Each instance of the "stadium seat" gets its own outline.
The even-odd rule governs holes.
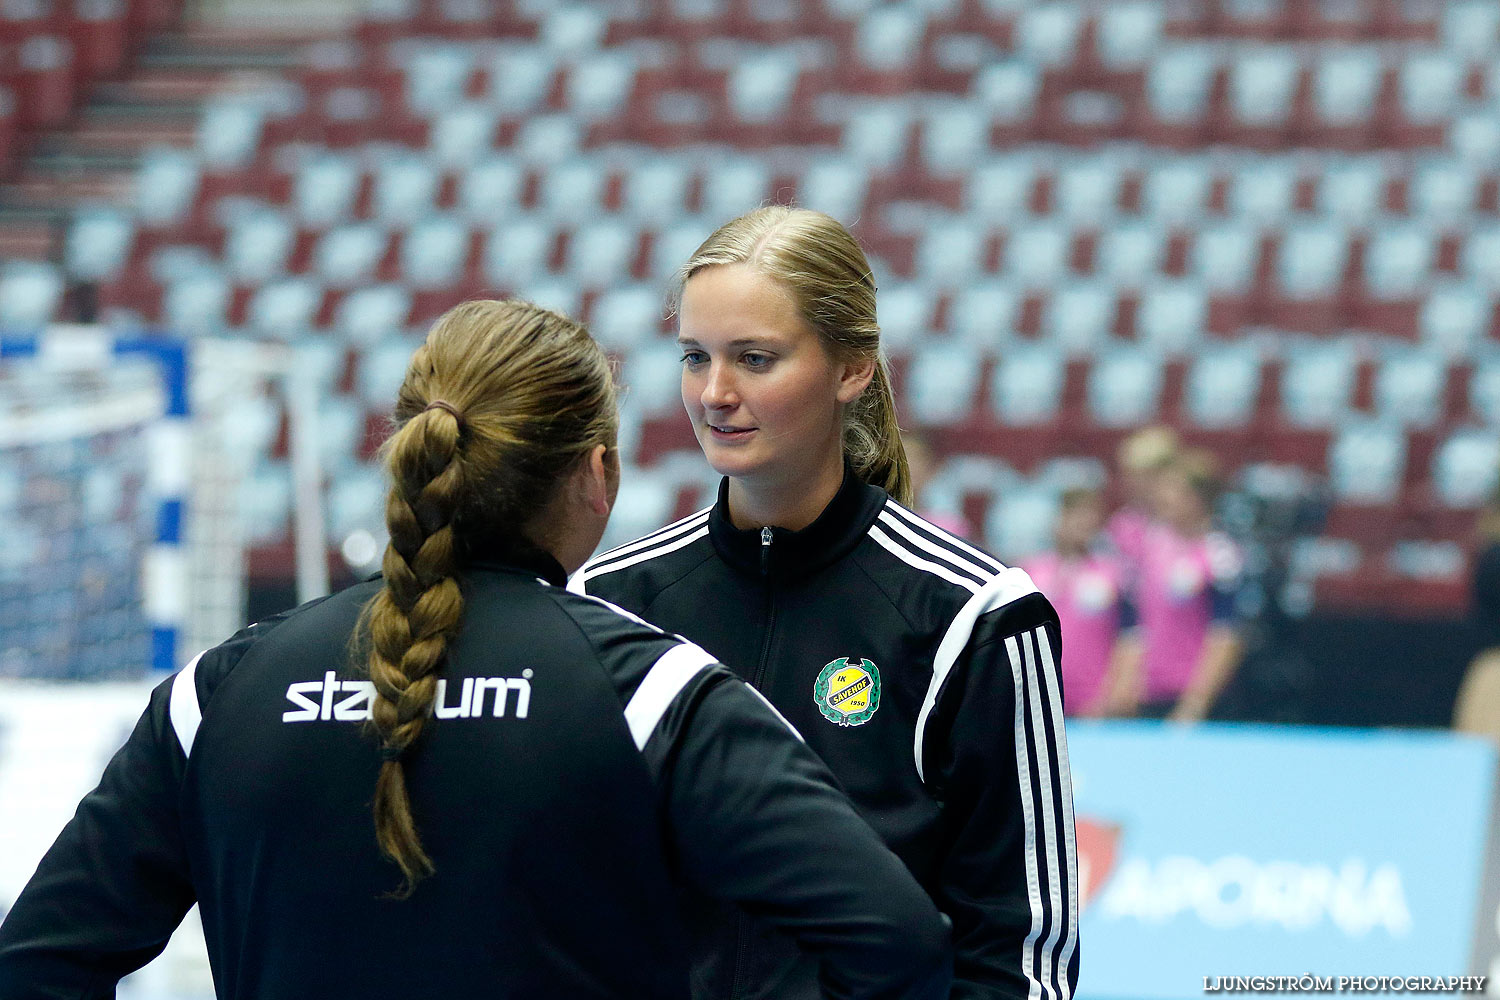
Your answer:
[[[1439,448],[1433,461],[1433,483],[1436,494],[1442,503],[1451,508],[1466,509],[1479,507],[1488,501],[1500,485],[1500,439],[1492,429],[1465,428],[1453,433]]]
[[[634,227],[611,216],[577,228],[570,239],[567,272],[583,289],[602,290],[628,280],[640,245],[639,231]]]
[[[433,122],[429,137],[429,144],[434,165],[448,167],[465,167],[478,161],[491,154],[494,148],[499,121],[498,114],[490,104],[469,100],[443,110]]]
[[[326,526],[331,544],[337,548],[355,530],[364,530],[379,538],[385,531],[385,495],[387,488],[385,473],[378,463],[370,462],[348,466],[329,486],[325,514]]]
[[[915,273],[917,278],[941,287],[957,289],[962,287],[983,271],[989,234],[981,227],[959,218],[955,219],[935,220],[918,240],[915,258]]]
[[[464,275],[470,248],[470,231],[462,220],[446,214],[430,217],[414,224],[401,239],[399,255],[401,274],[417,290],[436,290],[450,288],[460,283]]]
[[[1240,124],[1250,126],[1266,126],[1284,122],[1291,107],[1300,71],[1296,50],[1287,45],[1259,45],[1245,47],[1237,52],[1230,66],[1229,81],[1230,108]]]
[[[1098,426],[1116,428],[1140,426],[1151,422],[1157,413],[1162,384],[1162,358],[1153,352],[1136,348],[1117,348],[1101,355],[1095,360],[1090,372],[1087,387],[1087,397],[1092,420]]]
[[[355,464],[367,425],[365,408],[355,398],[339,395],[321,397],[318,403],[316,445],[321,467],[336,479],[340,477]]]
[[[292,204],[297,217],[311,227],[324,227],[338,222],[351,215],[360,183],[361,173],[353,157],[326,151],[311,156],[299,163],[294,173]]]
[[[1484,109],[1457,114],[1448,125],[1445,144],[1463,161],[1485,168],[1489,167],[1500,153],[1500,122],[1490,110]],[[1491,93],[1495,93],[1497,89],[1492,86]]]
[[[322,281],[333,287],[344,288],[366,283],[372,279],[376,269],[385,253],[389,238],[387,233],[373,223],[354,223],[333,228],[321,237],[314,253],[314,271]]]
[[[932,288],[913,282],[891,282],[881,288],[877,305],[878,321],[881,331],[883,347],[890,353],[903,353],[915,347],[933,330],[935,304]]]
[[[1331,442],[1328,457],[1330,480],[1335,495],[1341,502],[1360,505],[1384,505],[1392,503],[1399,494],[1406,461],[1406,439],[1399,427],[1379,422],[1370,422],[1342,428]]]
[[[409,48],[401,58],[405,84],[404,98],[407,108],[424,117],[433,117],[463,101],[468,81],[475,68],[474,51],[469,47],[454,43],[426,41]]]
[[[544,114],[527,118],[516,133],[511,149],[524,162],[548,168],[577,160],[584,138],[581,124],[575,117],[565,114]]]
[[[268,545],[280,543],[287,537],[292,500],[292,484],[289,466],[285,461],[268,460],[255,466],[243,481],[239,493],[239,507],[244,521],[247,538],[251,545]]]
[[[702,213],[718,225],[758,206],[770,195],[771,178],[769,169],[760,158],[737,157],[708,165],[703,172],[700,204]]]
[[[1435,242],[1432,232],[1419,224],[1408,224],[1381,228],[1373,233],[1367,246],[1364,264],[1364,278],[1367,292],[1377,298],[1388,300],[1415,297],[1426,285],[1434,262]]]
[[[1219,56],[1214,46],[1204,43],[1174,45],[1164,48],[1149,67],[1146,82],[1146,93],[1152,112],[1157,119],[1165,123],[1178,125],[1195,124],[1205,116],[1215,74],[1219,68]]]
[[[1095,255],[1095,273],[1120,286],[1138,287],[1146,283],[1160,271],[1164,262],[1166,246],[1166,232],[1151,221],[1122,222],[1107,227],[1100,236]]]
[[[651,277],[658,281],[671,282],[677,273],[720,222],[701,219],[695,221],[680,223],[656,234],[651,250]]]
[[[1249,427],[1252,422],[1261,387],[1263,367],[1259,350],[1253,344],[1241,343],[1217,346],[1196,354],[1188,371],[1185,388],[1184,411],[1190,421],[1196,426],[1208,429],[1228,429]]]
[[[111,280],[118,276],[125,264],[135,238],[135,227],[128,215],[121,210],[105,206],[89,206],[75,215],[70,225],[65,247],[65,268],[72,278],[93,281]]]
[[[334,324],[342,339],[363,349],[380,342],[393,335],[398,335],[404,330],[412,308],[412,295],[404,286],[393,284],[380,284],[353,290],[341,300],[336,310]]]
[[[1036,65],[1020,60],[991,62],[981,67],[974,75],[971,81],[969,96],[988,112],[995,121],[1003,125],[1014,125],[1029,122],[1035,114],[1037,97],[1041,86],[1041,72]]]
[[[991,118],[987,110],[964,102],[954,102],[927,110],[921,121],[919,153],[923,165],[929,173],[940,176],[963,175],[988,155]]]
[[[1380,52],[1376,47],[1367,45],[1349,45],[1319,51],[1313,76],[1312,99],[1318,117],[1322,123],[1334,126],[1347,126],[1369,121],[1374,115],[1375,102],[1379,93],[1383,67]]]
[[[500,289],[513,289],[536,280],[548,272],[556,238],[555,230],[535,217],[520,216],[505,221],[494,227],[485,249],[484,260],[484,274],[486,279]]]
[[[1449,53],[1438,50],[1407,53],[1399,71],[1398,91],[1402,112],[1408,121],[1419,124],[1440,123],[1451,114],[1458,99],[1462,83],[1463,65]]]
[[[258,210],[242,214],[227,225],[224,255],[226,272],[238,282],[248,285],[260,284],[284,274],[296,237],[295,229],[282,213],[268,207],[262,207]]]
[[[1303,428],[1324,428],[1338,425],[1347,414],[1354,387],[1356,361],[1353,349],[1345,342],[1297,343],[1288,346],[1281,379],[1282,413],[1291,425]]]
[[[1227,201],[1230,214],[1247,221],[1263,224],[1279,222],[1292,212],[1298,180],[1298,169],[1291,160],[1279,157],[1247,158],[1237,164],[1228,192]]]
[[[382,221],[400,224],[408,224],[424,219],[432,212],[439,185],[439,177],[430,160],[424,157],[408,155],[400,155],[381,160],[375,167],[374,180],[374,216]]]
[[[500,47],[491,54],[487,65],[490,90],[488,101],[497,111],[506,116],[519,117],[537,110],[547,99],[556,71],[554,55],[540,46],[517,44]]]
[[[1150,284],[1142,291],[1135,322],[1137,340],[1165,353],[1190,353],[1203,338],[1208,319],[1209,300],[1202,286],[1195,282],[1163,279]]]
[[[1015,287],[1000,280],[966,284],[956,292],[950,305],[949,318],[949,330],[955,338],[978,348],[991,348],[1014,337],[1023,298]]]
[[[655,338],[659,335],[665,308],[662,294],[654,285],[641,283],[617,286],[605,292],[595,301],[589,321],[590,331],[609,352],[627,354],[642,344]]]
[[[1374,222],[1383,212],[1387,177],[1384,162],[1378,157],[1356,156],[1336,160],[1325,165],[1320,178],[1317,203],[1319,211],[1346,225],[1356,225]]]
[[[1423,302],[1418,315],[1418,328],[1421,342],[1448,355],[1468,356],[1484,341],[1492,326],[1496,303],[1493,291],[1476,282],[1461,279],[1437,284]]]
[[[1166,19],[1161,4],[1152,0],[1117,0],[1102,8],[1098,14],[1097,45],[1099,54],[1105,65],[1115,70],[1132,69],[1143,65],[1160,46]]]
[[[765,124],[781,120],[787,113],[801,71],[797,54],[794,49],[777,47],[764,50],[736,61],[729,73],[726,83],[729,108],[738,120],[753,124]]]
[[[570,67],[565,90],[566,104],[569,111],[588,121],[601,121],[613,118],[625,110],[627,101],[634,88],[637,66],[634,54],[624,50],[609,50],[594,53]]]
[[[1500,355],[1490,352],[1478,359],[1469,380],[1469,395],[1470,409],[1488,427],[1500,426]]]
[[[1500,227],[1488,225],[1469,233],[1461,246],[1459,257],[1459,269],[1462,274],[1476,279],[1487,289],[1500,291]]]
[[[1117,298],[1112,288],[1098,283],[1078,282],[1055,290],[1043,309],[1043,332],[1063,350],[1074,355],[1090,355],[1109,341],[1115,321]]]
[[[355,394],[367,410],[384,413],[392,409],[401,385],[405,378],[416,343],[404,337],[393,337],[382,340],[360,354],[354,377]]]
[[[1500,49],[1500,6],[1486,0],[1456,0],[1444,5],[1440,35],[1442,47],[1457,57],[1489,57]]]
[[[1477,207],[1476,203],[1479,187],[1479,177],[1475,170],[1445,157],[1432,157],[1418,163],[1409,184],[1408,200],[1411,213],[1425,222],[1439,224],[1468,224]]]
[[[1297,223],[1288,227],[1280,247],[1277,265],[1278,284],[1283,293],[1294,299],[1321,299],[1333,296],[1341,283],[1348,260],[1348,235],[1339,224],[1316,220]]]
[[[545,48],[563,58],[578,59],[591,54],[601,46],[608,28],[608,19],[606,10],[585,5],[541,6],[537,10],[546,12],[539,20],[538,40]]]
[[[1442,356],[1430,351],[1414,350],[1405,346],[1388,350],[1381,360],[1375,377],[1374,392],[1375,411],[1383,418],[1405,427],[1429,427],[1442,416],[1442,399],[1447,377],[1447,366]]]
[[[312,329],[323,295],[321,287],[309,278],[298,277],[283,279],[266,285],[255,293],[248,306],[247,323],[253,331],[271,338],[290,342],[307,335]]]
[[[235,419],[222,421],[223,444],[228,454],[242,456],[254,465],[268,460],[280,431],[283,410],[279,401],[263,394],[247,394],[237,405]]]
[[[995,415],[1000,423],[1007,426],[1034,426],[1050,424],[1057,419],[1066,373],[1065,358],[1061,351],[1046,344],[1018,346],[1003,352],[994,370],[991,397]]]
[[[830,160],[819,157],[809,165],[799,181],[797,192],[797,204],[827,213],[848,227],[862,221],[870,184],[870,173],[864,165],[856,161],[840,159]]]
[[[211,268],[200,268],[194,273],[184,275],[167,285],[162,302],[162,320],[167,329],[178,335],[189,336],[219,336],[225,331],[231,292],[231,288],[224,275]]]
[[[982,358],[976,348],[964,342],[929,340],[913,357],[905,382],[904,394],[907,411],[917,423],[924,425],[948,426],[962,422],[971,415],[983,368]]]
[[[643,342],[628,353],[622,366],[620,379],[627,392],[622,402],[622,409],[627,405],[635,412],[647,417],[652,417],[679,412],[682,404],[681,392],[682,350],[675,342],[664,338],[654,338]]]
[[[204,164],[216,170],[231,170],[246,166],[253,158],[260,145],[265,113],[259,105],[240,97],[228,95],[211,99],[202,110],[196,141],[196,149]]]
[[[166,227],[181,223],[192,209],[199,188],[201,172],[196,156],[187,151],[157,146],[143,153],[134,184],[135,195],[134,206],[137,217],[147,226]]]
[[[1015,26],[1015,43],[1017,51],[1029,61],[1048,68],[1067,66],[1075,60],[1084,19],[1081,5],[1071,0],[1049,0],[1049,2],[1029,6],[1022,10]]]
[[[890,169],[898,165],[905,155],[907,140],[912,125],[910,112],[899,106],[872,102],[854,108],[845,122],[840,145],[844,153],[873,168]]]
[[[687,165],[681,160],[668,156],[654,156],[626,169],[622,189],[622,212],[640,222],[658,225],[684,214],[691,176]]]
[[[582,309],[582,290],[574,281],[553,276],[545,276],[520,288],[517,292],[518,296],[539,306],[573,317],[581,315]]]
[[[607,173],[603,164],[595,159],[581,158],[552,166],[541,174],[541,194],[539,208],[555,219],[578,222],[593,218],[602,211],[607,182]]]
[[[514,159],[502,156],[491,156],[469,168],[461,176],[458,194],[458,203],[461,214],[472,222],[487,226],[493,225],[519,212],[525,183],[525,171]]]
[[[292,345],[292,356],[291,367],[299,377],[306,378],[320,400],[334,395],[343,376],[346,360],[346,347],[331,338],[305,338]]]
[[[1141,195],[1142,210],[1148,216],[1167,224],[1195,221],[1206,209],[1214,180],[1207,164],[1198,157],[1186,156],[1161,160],[1150,164],[1144,178]]]
[[[1061,225],[1048,219],[1011,232],[1004,243],[1002,270],[1024,286],[1046,288],[1061,284],[1068,273],[1072,243],[1072,233]]]
[[[1031,214],[1031,199],[1036,177],[1035,163],[1031,157],[1023,154],[1013,154],[982,163],[972,171],[966,185],[965,204],[969,211],[982,220],[992,220],[1013,226],[1018,219]]]
[[[1020,562],[1045,550],[1051,546],[1051,530],[1056,519],[1057,495],[1046,487],[1023,486],[1005,492],[991,505],[985,520],[985,537],[989,547],[1002,559],[1011,563]]]
[[[1076,159],[1063,165],[1057,172],[1054,184],[1054,212],[1074,222],[1090,221],[1106,226],[1116,213],[1121,181],[1121,160],[1115,156],[1098,155]]]

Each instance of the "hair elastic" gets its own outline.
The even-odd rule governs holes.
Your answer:
[[[438,399],[430,402],[425,406],[423,412],[434,409],[441,409],[450,413],[458,423],[461,430],[464,424],[464,420],[462,415],[453,405],[442,399]]]
[[[380,752],[382,760],[388,762],[399,762],[404,754],[405,748],[388,743],[381,745]]]

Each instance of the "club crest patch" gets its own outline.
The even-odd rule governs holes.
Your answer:
[[[855,661],[842,657],[827,664],[819,674],[814,687],[814,701],[823,717],[839,726],[852,727],[864,724],[875,714],[880,704],[881,680],[877,666],[873,661],[862,658]]]

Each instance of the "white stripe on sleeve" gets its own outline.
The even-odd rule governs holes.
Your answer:
[[[665,714],[682,690],[700,671],[717,661],[704,650],[689,643],[681,643],[667,651],[653,664],[625,707],[624,714],[629,730],[638,749],[643,749]]]
[[[1025,570],[1013,567],[1006,569],[992,578],[968,600],[955,617],[940,643],[934,658],[932,678],[916,723],[914,741],[914,758],[919,777],[925,780],[923,747],[928,719],[935,706],[939,692],[970,638],[974,626],[980,616],[1038,590]],[[871,529],[872,538],[878,533],[878,529]],[[975,589],[971,583],[969,589]]]
[[[1042,981],[1044,991],[1051,1000],[1063,1000],[1052,971],[1062,929],[1059,913],[1063,908],[1057,839],[1057,818],[1053,794],[1053,767],[1047,734],[1047,715],[1043,706],[1037,660],[1036,637],[1042,629],[1036,629],[1020,638],[1025,665],[1032,732],[1032,747],[1035,756],[1042,816],[1041,837],[1046,866],[1048,889],[1044,912],[1052,917],[1039,957],[1039,967],[1034,970],[1034,976]],[[1027,738],[1024,729],[1018,728],[1015,736],[1019,742]]]
[[[868,536],[902,561],[915,568],[923,570],[974,593],[980,591],[980,584],[975,580],[959,575],[949,568],[921,557],[894,540],[877,526],[871,526]]]
[[[708,535],[709,529],[705,520],[702,526],[679,538],[656,547],[639,552],[624,559],[593,568],[584,568],[575,575],[574,580],[578,581],[576,587],[571,580],[568,587],[576,593],[582,593],[587,581],[601,575],[621,570],[682,548]]]
[[[173,681],[169,702],[169,718],[185,756],[189,755],[202,717],[195,682],[195,668],[204,653],[200,652],[179,672]]]
[[[1024,854],[1028,895],[1032,919],[1029,932],[1023,942],[1020,958],[1020,968],[1028,980],[1028,1000],[1042,1000],[1042,987],[1034,962],[1034,945],[1041,932],[1044,914],[1044,905],[1041,895],[1036,845],[1037,829],[1032,788],[1028,743],[1025,732],[1025,718],[1026,700],[1023,696],[1023,658],[1019,648],[1018,637],[1012,636],[1005,640],[1016,692],[1014,716],[1014,735],[1017,758],[1017,770],[1024,829]]]
[[[1069,758],[1058,678],[1058,670],[1045,629],[1037,629],[1036,634],[1039,651],[1039,667],[1046,673],[1050,713],[1055,726],[1056,765],[1059,797],[1062,805],[1063,839],[1065,853],[1068,930],[1058,957],[1058,984],[1062,1000],[1070,1000],[1070,987],[1067,972],[1076,948],[1079,907],[1078,867],[1074,811]]]

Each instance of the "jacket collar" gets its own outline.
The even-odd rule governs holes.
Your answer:
[[[487,545],[483,546],[471,545],[467,562],[471,568],[503,571],[541,578],[554,586],[565,587],[567,583],[567,576],[561,564],[549,553],[539,547],[529,546],[523,548]]]
[[[771,545],[764,547],[761,528],[742,530],[735,527],[728,515],[728,477],[721,480],[717,500],[709,516],[709,535],[719,556],[737,569],[755,575],[767,574],[778,579],[789,579],[809,575],[843,557],[862,541],[889,497],[884,490],[864,483],[846,466],[839,490],[817,518],[806,528],[796,531],[778,527],[771,527]]]

